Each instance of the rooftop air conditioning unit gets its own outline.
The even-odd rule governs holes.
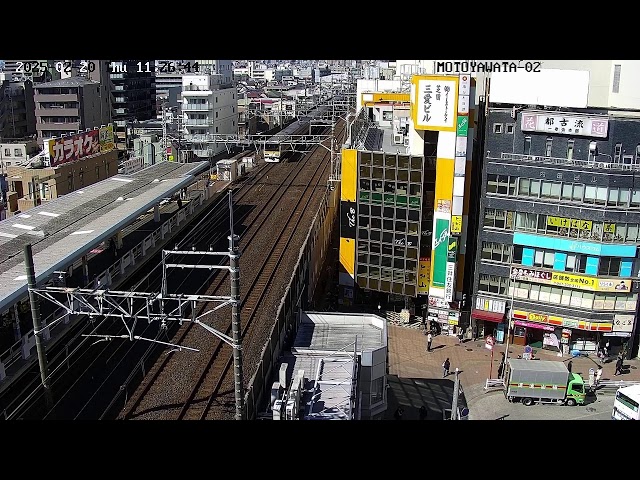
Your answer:
[[[403,138],[404,136],[400,133],[395,133],[393,137],[394,144],[399,145],[403,144]]]
[[[407,147],[409,146],[409,137],[407,136],[405,136],[403,142],[404,146]]]

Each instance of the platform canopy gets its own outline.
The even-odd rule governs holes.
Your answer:
[[[196,181],[199,175],[209,170],[209,161],[183,164],[172,162],[160,162],[129,175],[119,174],[33,208],[19,214],[0,221],[0,313],[28,294],[24,256],[24,246],[31,243],[37,284],[41,284],[49,280],[54,271],[65,270],[79,258],[132,223],[140,216],[163,200]]]

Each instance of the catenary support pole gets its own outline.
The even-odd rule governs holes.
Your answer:
[[[458,415],[458,408],[459,386],[459,368],[456,366],[455,375],[452,405],[451,416],[451,420],[459,420]]]
[[[229,191],[230,227],[229,247],[231,289],[232,311],[232,336],[234,344],[233,348],[234,368],[235,398],[236,409],[235,420],[244,420],[244,395],[241,342],[240,311],[239,276],[238,262],[240,255],[238,244],[239,237],[234,234],[233,223],[233,212],[232,191]]]
[[[32,315],[33,327],[42,383],[45,395],[45,400],[48,410],[52,404],[52,397],[49,380],[48,366],[46,357],[45,346],[43,342],[43,335],[40,310],[38,297],[32,289],[36,288],[36,282],[34,265],[31,244],[26,244],[24,247],[25,266],[26,270],[30,304]]]

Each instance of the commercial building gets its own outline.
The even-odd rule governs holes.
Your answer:
[[[6,216],[15,215],[45,202],[70,193],[114,175],[118,173],[118,155],[114,148],[114,140],[113,127],[110,125],[63,137],[48,140],[44,152],[33,157],[30,162],[16,166],[7,166],[6,180],[8,185]]]
[[[402,91],[403,82],[392,80],[358,80],[356,118],[350,121],[350,138],[342,152],[341,181],[340,274],[342,305],[399,302],[415,313],[429,314],[446,332],[453,332],[455,326],[463,326],[468,320],[460,317],[465,303],[465,276],[472,261],[466,258],[466,231],[469,214],[469,194],[475,124],[475,81],[468,75],[454,76],[413,75],[409,93]]]
[[[640,226],[640,114],[630,109],[596,108],[592,106],[594,80],[589,71],[544,69],[538,73],[492,74],[486,125],[486,142],[480,194],[480,218],[477,244],[472,317],[476,336],[492,335],[504,343],[507,321],[512,320],[510,342],[516,345],[531,345],[568,352],[572,350],[593,351],[607,339],[618,349],[627,343],[629,355],[637,355],[638,245]],[[596,103],[609,102],[602,94]],[[613,91],[622,86],[613,81]]]
[[[110,117],[108,95],[104,95],[101,88],[101,84],[84,77],[71,77],[34,85],[35,96],[34,94],[37,140],[40,145],[44,145],[46,139],[74,134],[87,129],[92,129],[107,124]]]

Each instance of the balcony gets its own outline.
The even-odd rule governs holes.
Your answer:
[[[180,105],[183,111],[208,111],[210,108],[211,104],[208,102],[200,104],[194,103],[184,103]]]
[[[500,159],[514,162],[562,166],[571,166],[596,170],[604,169],[605,170],[632,171],[640,171],[640,164],[614,162],[609,155],[596,155],[592,160],[584,160],[521,154],[511,153],[501,153]],[[487,159],[499,159],[496,157],[492,157],[489,151]]]
[[[60,103],[65,102],[79,102],[79,96],[76,94],[34,94],[34,100],[36,103],[49,102],[56,102]]]
[[[36,108],[35,113],[36,117],[43,117],[52,116],[59,117],[63,116],[70,117],[80,117],[79,108]]]
[[[36,130],[43,132],[43,136],[47,136],[44,132],[51,131],[79,131],[81,127],[79,122],[70,122],[66,123],[60,122],[54,123],[36,123]]]
[[[208,126],[213,125],[214,122],[212,120],[204,119],[187,119],[185,120],[184,121],[184,125],[187,126]]]
[[[192,85],[183,85],[182,88],[183,91],[196,92],[205,92],[212,93],[212,89],[208,86]]]

